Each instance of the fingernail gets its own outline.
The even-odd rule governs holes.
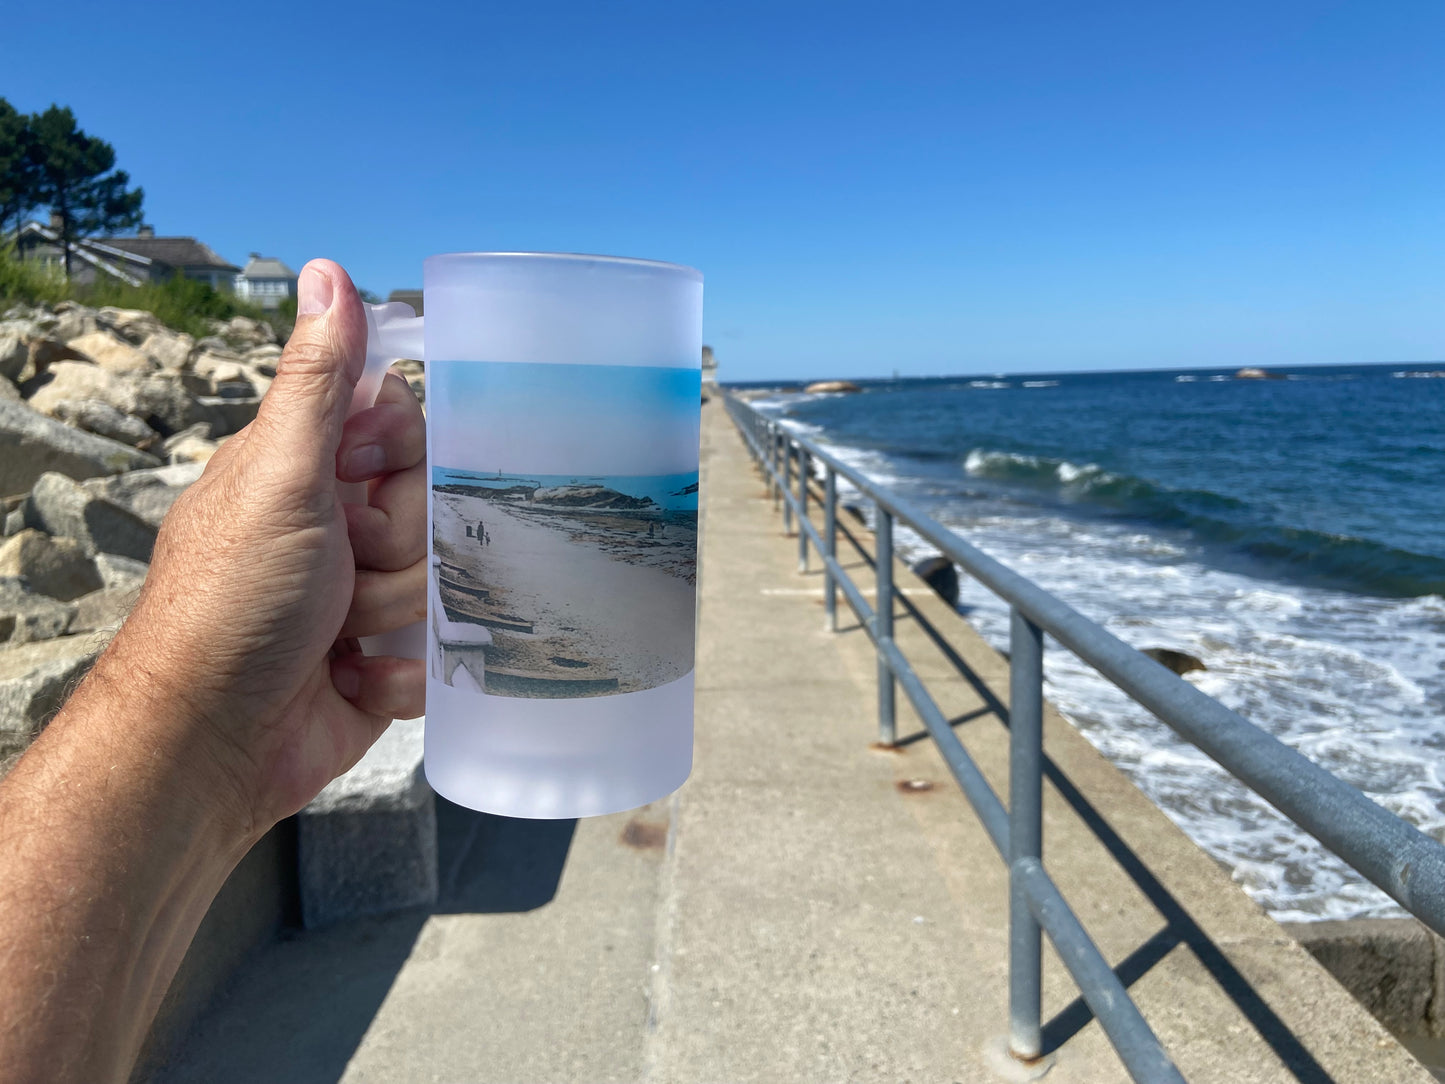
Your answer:
[[[331,278],[319,269],[308,264],[303,269],[298,280],[298,303],[297,312],[299,316],[318,315],[327,311],[332,303],[334,290]]]
[[[381,473],[385,466],[385,453],[379,445],[369,444],[354,448],[347,453],[344,464],[346,476],[353,480],[368,479]]]
[[[348,661],[339,659],[332,662],[331,671],[334,688],[344,698],[350,700],[355,699],[360,690],[360,675],[354,665]]]

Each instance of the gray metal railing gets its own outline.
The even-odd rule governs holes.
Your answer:
[[[1041,1058],[1041,932],[1047,934],[1135,1082],[1180,1082],[1184,1079],[1044,868],[1042,860],[1042,637],[1047,633],[1282,812],[1437,933],[1445,936],[1445,847],[1051,595],[966,542],[926,513],[729,393],[725,404],[782,509],[787,530],[798,524],[800,570],[807,570],[810,542],[823,561],[828,628],[837,631],[836,596],[840,590],[874,643],[877,656],[879,741],[888,747],[896,743],[895,688],[901,685],[1010,871],[1009,1050],[1023,1062]],[[1010,605],[1010,806],[1007,810],[965,749],[928,690],[893,641],[893,529],[902,522]],[[876,607],[871,606],[837,559],[837,481],[841,476],[874,506]],[[810,460],[822,465],[822,533],[808,515]]]

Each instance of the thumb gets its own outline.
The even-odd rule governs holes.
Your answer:
[[[328,260],[313,260],[304,266],[298,278],[298,312],[295,328],[278,362],[274,381],[264,397],[250,438],[298,463],[331,470],[353,391],[364,367],[367,331],[362,303],[348,274],[337,264]]]

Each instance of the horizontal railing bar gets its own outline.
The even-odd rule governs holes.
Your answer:
[[[1388,811],[1351,786],[1128,645],[1057,598],[969,544],[920,509],[884,489],[806,438],[784,429],[785,437],[802,447],[919,534],[986,587],[1018,609],[1062,644],[1319,840],[1437,933],[1445,935],[1445,847]]]
[[[877,649],[904,690],[938,747],[946,763],[1001,855],[1006,857],[1009,837],[1008,815],[1002,803],[911,666],[903,656],[892,639],[877,641]]]
[[[1185,1079],[1174,1064],[1113,969],[1109,965],[1037,858],[1027,857],[1016,862],[1013,873],[1020,878],[1029,903],[1029,908],[1049,938],[1133,1079],[1141,1084],[1185,1084]]]

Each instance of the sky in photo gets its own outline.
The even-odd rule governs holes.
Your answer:
[[[700,378],[699,370],[622,366],[433,361],[428,364],[428,410],[432,467],[502,475],[553,476],[669,475],[697,470]]]
[[[420,284],[424,256],[452,250],[561,250],[638,256],[692,264],[706,275],[705,337],[716,349],[724,379],[1433,360],[1445,355],[1445,5],[1436,0],[1171,3],[571,3],[386,5],[297,3],[262,14],[222,6],[78,1],[7,8],[4,95],[23,111],[67,103],[87,130],[113,142],[159,234],[195,235],[238,264],[254,249],[292,264],[329,255],[376,293]]]

